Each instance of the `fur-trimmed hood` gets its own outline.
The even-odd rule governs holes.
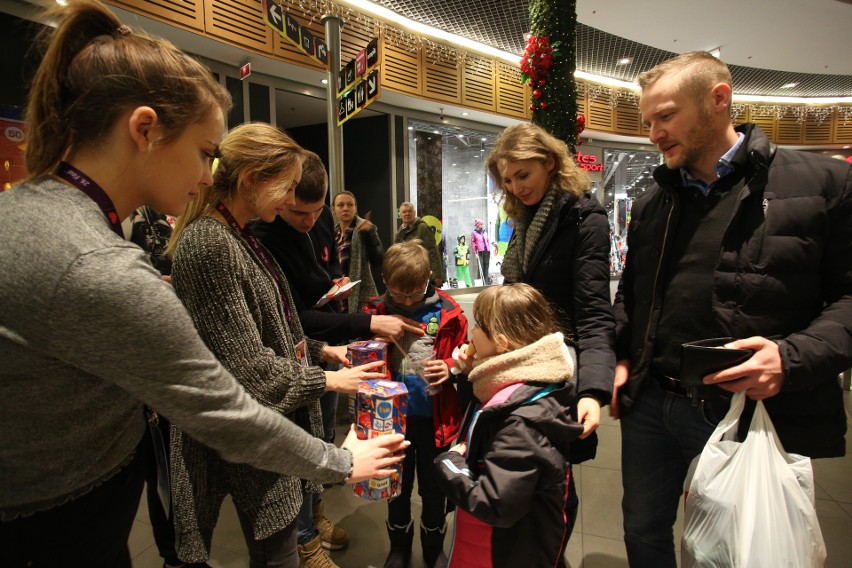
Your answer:
[[[565,345],[562,333],[557,332],[546,336],[535,342],[522,348],[474,362],[474,367],[468,377],[473,386],[474,394],[478,400],[484,403],[491,399],[497,392],[510,385],[518,383],[562,383],[570,381],[574,375],[576,356],[573,349]]]

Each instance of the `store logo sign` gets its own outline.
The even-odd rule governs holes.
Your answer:
[[[603,172],[604,164],[599,162],[597,156],[583,153],[579,151],[575,154],[575,158],[579,166],[584,170],[588,172]]]

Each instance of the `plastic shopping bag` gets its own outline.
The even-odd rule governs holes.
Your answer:
[[[682,548],[682,567],[721,568],[810,568],[823,566],[826,553],[814,506],[813,474],[809,457],[785,453],[762,402],[758,401],[747,437],[742,443],[734,440],[745,401],[745,393],[738,393],[733,397],[730,410],[711,436],[701,454],[693,461],[685,482],[686,498]]]

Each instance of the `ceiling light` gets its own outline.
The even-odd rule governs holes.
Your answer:
[[[782,89],[789,89],[797,86],[799,84],[796,82],[789,82],[779,87]]]
[[[633,62],[633,57],[629,56],[628,56],[620,58],[617,62],[617,65],[627,65]]]
[[[483,141],[487,141],[487,138],[483,137],[482,136],[481,141],[485,142]]]
[[[461,116],[468,116],[469,114],[469,112],[463,112],[462,111]]]
[[[328,80],[327,79],[323,79],[322,78],[321,83],[325,85],[328,84]]]
[[[439,134],[441,133],[437,130],[433,131],[434,134]]]
[[[410,125],[408,128],[409,131],[412,131],[413,129],[412,125],[411,127]]]

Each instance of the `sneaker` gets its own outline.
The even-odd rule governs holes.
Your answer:
[[[299,568],[339,568],[326,554],[321,545],[320,535],[303,545],[297,545],[299,557]]]
[[[331,550],[339,550],[343,549],[348,545],[350,538],[346,531],[333,523],[324,515],[323,510],[322,501],[314,502],[313,514],[315,527],[319,535],[322,547]]]

